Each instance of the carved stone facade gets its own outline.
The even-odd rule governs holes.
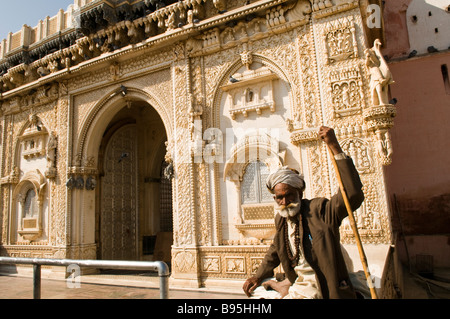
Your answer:
[[[324,144],[318,140],[317,131],[322,124],[334,127],[345,152],[353,158],[363,181],[366,200],[355,215],[365,244],[390,245],[390,229],[382,166],[389,164],[391,152],[389,130],[393,123],[396,107],[384,102],[388,83],[380,79],[387,76],[379,52],[379,43],[370,43],[362,15],[367,7],[354,0],[263,0],[243,1],[184,0],[180,1],[139,1],[133,5],[123,5],[121,1],[77,1],[67,16],[60,51],[44,50],[41,45],[54,46],[51,33],[39,43],[31,43],[9,50],[6,41],[2,41],[1,78],[1,171],[2,175],[1,255],[29,257],[144,260],[155,257],[157,253],[145,253],[148,239],[167,231],[162,228],[161,179],[169,177],[172,185],[173,242],[163,244],[170,257],[173,283],[202,286],[217,280],[229,279],[241,281],[256,272],[274,233],[272,204],[261,182],[267,172],[285,164],[302,172],[307,184],[305,197],[331,196],[338,188]],[[354,247],[354,237],[345,222],[341,228],[342,242]],[[27,198],[38,206],[35,214],[27,213]],[[368,61],[378,61],[378,69]],[[37,220],[32,226],[28,216]]]

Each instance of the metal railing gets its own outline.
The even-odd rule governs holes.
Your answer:
[[[82,260],[60,259],[21,258],[7,257],[0,257],[0,264],[22,264],[33,265],[33,299],[41,299],[41,266],[45,265],[50,266],[66,266],[76,265],[80,267],[85,267],[109,269],[132,270],[143,270],[158,271],[158,273],[160,284],[160,299],[169,299],[169,287],[168,283],[170,274],[167,264],[161,261],[148,262],[144,261],[127,261],[105,260]]]

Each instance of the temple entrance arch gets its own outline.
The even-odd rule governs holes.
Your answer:
[[[106,127],[98,152],[99,174],[99,182],[96,196],[98,205],[96,212],[96,241],[98,245],[98,258],[106,260],[163,260],[170,263],[172,236],[172,220],[167,221],[172,215],[167,211],[170,206],[167,202],[167,198],[171,198],[171,180],[165,179],[163,175],[167,136],[163,122],[154,108],[144,101],[133,101],[119,110]]]

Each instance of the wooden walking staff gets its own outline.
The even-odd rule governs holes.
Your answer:
[[[328,145],[328,149],[330,154],[331,160],[335,169],[336,175],[344,202],[347,209],[349,221],[354,234],[361,260],[365,274],[368,285],[370,290],[372,299],[377,299],[377,295],[374,287],[368,267],[367,259],[365,254],[359,234],[353,213],[352,209],[349,202],[348,197],[344,188],[340,173],[337,166],[336,160],[332,151]]]

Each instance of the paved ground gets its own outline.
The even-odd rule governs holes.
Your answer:
[[[87,276],[85,282],[77,283],[68,283],[63,280],[47,279],[41,278],[41,299],[159,299],[160,295],[156,279],[150,280],[146,288],[145,283],[138,287],[134,281],[124,280],[114,280],[114,278],[101,278],[98,276]],[[0,275],[0,299],[33,299],[33,279],[29,277]],[[247,299],[243,293],[234,292],[232,293],[224,293],[203,289],[188,290],[186,289],[169,289],[169,299]]]

